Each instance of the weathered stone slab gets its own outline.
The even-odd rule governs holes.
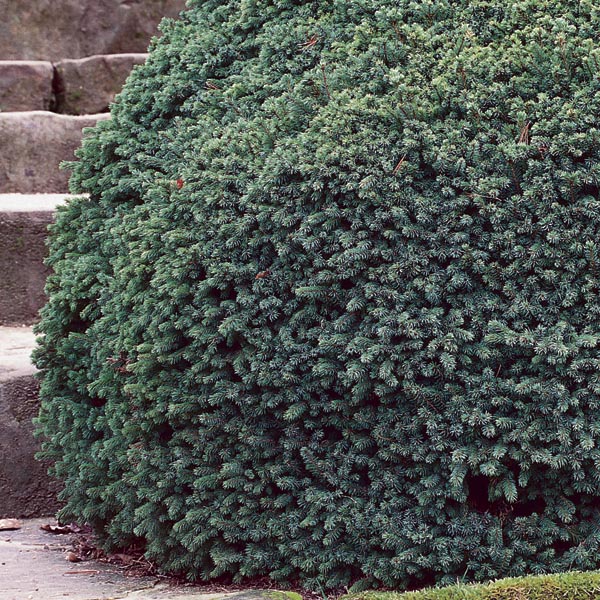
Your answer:
[[[99,54],[113,54],[146,52],[151,37],[157,33],[157,26],[163,16],[176,17],[185,6],[185,0],[0,0],[0,13],[2,17],[2,33],[0,37],[0,55],[3,59],[58,60],[66,57],[77,58]]]
[[[34,336],[30,328],[10,328],[0,327],[0,518],[22,518],[54,514],[59,507],[56,497],[58,485],[47,476],[47,466],[35,460],[34,454],[39,450],[39,443],[34,437],[32,419],[37,415],[39,408],[38,392],[39,388],[38,383],[34,376],[35,370],[29,358],[35,343]]]
[[[48,225],[53,221],[56,206],[64,202],[68,196],[62,195],[37,195],[31,196],[14,194],[12,195],[0,195],[0,325],[27,325],[35,323],[38,319],[38,312],[45,302],[44,287],[48,271],[43,262],[47,252],[46,241]]]
[[[53,101],[53,77],[54,71],[52,63],[44,61],[2,61],[0,63],[0,111],[14,111],[49,110]]]
[[[147,54],[119,54],[115,55],[98,55],[82,59],[69,59],[60,61],[55,64],[56,72],[56,111],[60,113],[79,115],[107,112],[110,104],[125,82],[133,67],[146,61]]]
[[[110,118],[108,114],[80,116],[69,116],[41,111],[15,112],[0,113],[0,193],[68,193],[68,181],[70,172],[58,169],[61,162],[74,159],[74,152],[81,144],[83,128],[94,126],[99,120]]]

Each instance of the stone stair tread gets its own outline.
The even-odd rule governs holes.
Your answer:
[[[94,54],[80,58],[62,58],[59,60],[54,61],[54,64],[67,63],[74,63],[72,62],[83,63],[93,61],[104,58],[138,58],[145,59],[150,55],[146,52],[122,52],[119,53]]]
[[[77,121],[81,121],[93,119],[99,120],[109,118],[109,116],[105,113],[98,113],[78,115],[61,114],[50,111],[40,110],[30,110],[26,111],[6,111],[0,112],[0,118],[13,119],[21,119],[25,116],[62,119],[66,122],[70,120]]]
[[[0,66],[6,66],[10,65],[25,66],[31,65],[32,66],[44,66],[53,64],[49,61],[41,60],[24,60],[14,59],[8,60],[0,59]]]
[[[0,326],[0,383],[18,377],[31,376],[37,371],[31,360],[31,354],[35,346],[35,341],[36,337],[32,327],[8,327]]]
[[[0,194],[0,213],[43,212],[54,212],[58,206],[65,204],[70,198],[77,197],[71,194],[55,193],[37,193],[32,194],[12,193]]]

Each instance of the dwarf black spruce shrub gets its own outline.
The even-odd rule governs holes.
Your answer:
[[[46,439],[43,456],[54,460],[54,473],[65,481],[63,518],[91,522],[108,547],[144,542],[148,556],[164,569],[201,579],[264,576],[324,588],[353,584],[403,587],[598,566],[600,562],[600,199],[600,45],[600,10],[594,1],[247,0],[195,0],[179,21],[167,21],[146,65],[136,69],[105,121],[84,142],[71,186],[85,194],[60,211],[51,244],[49,298],[38,332],[44,334],[36,359],[44,377],[39,427]]]

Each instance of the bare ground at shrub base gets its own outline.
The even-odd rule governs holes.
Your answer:
[[[300,596],[291,592],[283,592],[267,589],[210,586],[193,586],[157,576],[143,575],[144,566],[140,564],[138,568],[127,559],[124,564],[112,564],[108,561],[95,559],[70,562],[69,558],[77,561],[81,556],[81,537],[76,534],[60,534],[44,532],[40,527],[53,521],[46,519],[22,520],[20,530],[0,531],[0,597],[4,600],[115,600],[121,599],[142,600],[215,600],[223,598],[234,600],[298,600]]]

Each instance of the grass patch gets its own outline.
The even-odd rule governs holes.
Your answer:
[[[600,572],[572,572],[560,574],[503,579],[486,584],[476,584],[470,585],[462,584],[441,588],[430,588],[415,592],[398,593],[394,592],[365,592],[346,596],[345,599],[360,600],[587,600],[600,598]]]

